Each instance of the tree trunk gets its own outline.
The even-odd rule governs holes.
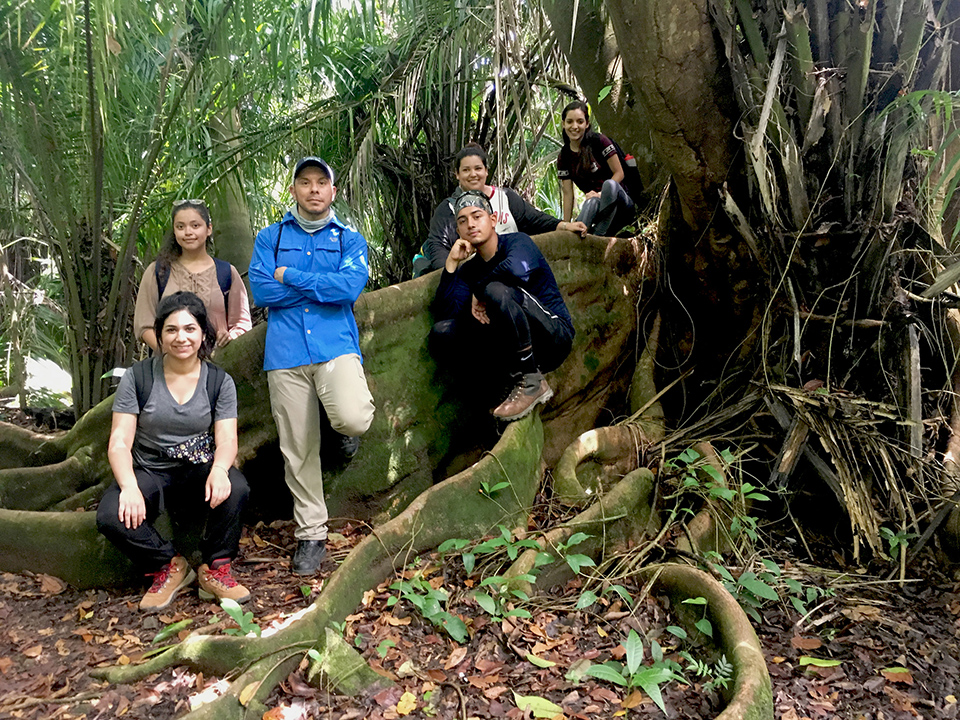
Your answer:
[[[235,266],[242,275],[247,271],[252,255],[255,234],[253,230],[242,172],[232,158],[223,164],[222,175],[207,193],[213,221],[215,256]],[[235,109],[228,109],[213,118],[208,126],[214,142],[211,156],[218,157],[227,156],[228,151],[236,146],[239,133],[239,119]]]

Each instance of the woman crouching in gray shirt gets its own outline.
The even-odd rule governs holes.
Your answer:
[[[205,361],[216,342],[203,302],[192,292],[176,292],[158,303],[155,328],[161,355],[138,363],[122,377],[114,401],[108,457],[116,482],[105,492],[97,511],[98,529],[154,581],[140,603],[140,610],[152,611],[167,607],[180,589],[189,586],[198,575],[170,541],[159,535],[153,524],[165,508],[175,517],[205,512],[206,517],[200,548],[204,563],[198,567],[200,598],[245,602],[251,593],[232,576],[231,561],[237,555],[242,528],[240,517],[249,495],[249,487],[243,475],[233,465],[237,452],[237,401],[234,380],[220,368]]]

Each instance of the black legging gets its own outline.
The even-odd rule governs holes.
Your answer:
[[[199,524],[206,520],[200,546],[203,561],[209,564],[218,559],[236,557],[242,530],[241,515],[249,495],[248,483],[240,471],[231,467],[228,474],[231,485],[231,495],[212,510],[204,499],[205,486],[212,464],[196,465],[185,462],[170,470],[151,470],[135,467],[134,472],[146,505],[146,518],[137,528],[129,529],[118,519],[120,487],[115,481],[104,493],[97,510],[97,524],[99,531],[113,543],[139,568],[146,572],[157,571],[177,554],[174,544],[160,535],[153,526],[165,508],[170,512],[172,520],[183,522],[188,519]]]
[[[538,300],[525,291],[496,281],[487,285],[478,299],[485,303],[490,325],[482,324],[471,313],[469,306],[457,318],[436,322],[431,333],[431,342],[446,364],[466,363],[466,367],[473,368],[475,361],[492,370],[500,369],[510,375],[519,373],[518,360],[522,349],[532,347],[536,365],[541,372],[548,372],[557,368],[565,360],[572,346],[573,334],[567,325],[541,305]]]
[[[600,197],[585,200],[581,207],[577,220],[583,222],[587,225],[589,233],[599,236],[606,237],[612,236],[632,221],[635,216],[634,203],[624,187],[612,179],[608,179],[603,184]]]

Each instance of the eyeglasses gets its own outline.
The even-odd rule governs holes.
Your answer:
[[[175,208],[185,205],[196,205],[205,207],[204,201],[200,199],[180,199],[182,200],[177,200],[172,203],[172,207]]]

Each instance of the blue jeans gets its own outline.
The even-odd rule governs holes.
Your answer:
[[[611,179],[607,179],[603,184],[600,198],[590,198],[583,203],[577,220],[583,222],[587,225],[589,233],[599,236],[607,237],[615,235],[618,231],[630,223],[635,217],[635,210],[633,201],[622,185]]]

